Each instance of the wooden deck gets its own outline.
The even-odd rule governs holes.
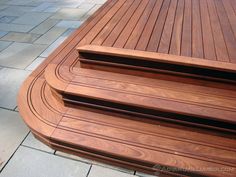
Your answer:
[[[210,60],[225,61],[225,62],[236,63],[236,19],[235,15],[236,7],[234,0],[153,0],[139,1],[131,0],[126,2],[122,1],[113,5],[107,14],[107,17],[102,18],[80,43],[80,45],[88,44],[99,45],[114,47],[162,53],[185,56]]]
[[[20,113],[36,137],[53,148],[125,167],[152,173],[157,171],[163,174],[179,176],[236,176],[236,170],[236,67],[236,0],[110,0],[104,5],[49,56],[47,60],[34,71],[25,82],[20,91],[18,99]],[[206,168],[213,168],[217,170],[211,170]]]

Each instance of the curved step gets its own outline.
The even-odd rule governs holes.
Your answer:
[[[231,132],[235,133],[236,115],[236,96],[236,90],[232,89],[222,88],[216,88],[208,86],[201,86],[192,84],[180,83],[180,82],[157,79],[146,78],[128,75],[85,69],[80,68],[78,71],[71,72],[67,66],[57,67],[58,71],[54,68],[55,64],[49,64],[46,70],[45,75],[46,80],[52,89],[61,95],[61,100],[68,104],[86,105],[92,107],[103,109],[114,112],[120,112],[148,118],[192,125],[197,126]],[[60,73],[57,75],[53,73]]]
[[[171,175],[184,175],[191,176],[195,175],[202,176],[206,175],[219,176],[235,176],[235,171],[191,171],[191,168],[196,169],[202,167],[210,167],[220,169],[227,169],[236,168],[236,163],[235,159],[236,151],[236,140],[229,138],[210,134],[201,130],[195,130],[181,126],[172,127],[157,121],[153,122],[140,118],[121,115],[110,115],[106,112],[93,109],[73,107],[66,107],[58,100],[53,95],[43,76],[44,73],[43,68],[44,63],[26,80],[20,90],[18,100],[19,110],[25,122],[30,128],[35,136],[48,145],[55,149],[114,164],[128,168],[139,170],[151,173],[159,172]],[[164,168],[174,169],[178,168],[178,171],[163,171]]]

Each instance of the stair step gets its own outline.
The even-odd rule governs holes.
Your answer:
[[[215,128],[235,132],[236,116],[236,98],[235,100],[236,91],[221,88],[217,88],[187,84],[172,81],[168,81],[121,74],[85,69],[81,70],[76,73],[76,74],[72,80],[65,89],[61,92],[63,101],[68,104],[84,105],[117,112],[121,112],[127,114],[132,114],[154,119],[160,119],[174,122],[185,123],[211,128]]]
[[[203,59],[183,56],[144,51],[133,50],[127,49],[102,46],[90,45],[76,47],[79,53],[79,58],[82,67],[89,67],[97,68],[103,66],[108,68],[112,71],[112,67],[119,68],[123,68],[127,69],[143,71],[148,72],[157,72],[173,74],[184,75],[192,77],[196,77],[206,79],[211,79],[219,81],[225,81],[236,82],[236,64],[229,63]]]

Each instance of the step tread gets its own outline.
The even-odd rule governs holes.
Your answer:
[[[101,100],[113,103],[118,103],[124,105],[128,105],[135,106],[139,108],[146,108],[154,110],[161,110],[191,116],[196,116],[229,122],[236,124],[236,98],[232,95],[236,95],[236,91],[224,89],[213,88],[209,88],[212,92],[207,91],[208,87],[191,85],[168,81],[165,85],[170,84],[167,87],[163,86],[163,81],[159,86],[158,79],[152,79],[112,73],[99,71],[100,72],[94,72],[94,70],[87,70],[86,69],[77,72],[75,76],[65,89],[63,94],[92,98],[92,99]],[[182,88],[186,86],[187,89]],[[119,77],[119,79],[115,78]]]

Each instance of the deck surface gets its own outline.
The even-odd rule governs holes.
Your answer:
[[[183,56],[194,59],[195,64],[204,60],[205,64],[197,65],[205,68],[212,67],[224,72],[229,71],[235,73],[236,53],[236,0],[109,0],[71,36],[50,55],[47,60],[34,71],[25,82],[21,89],[19,96],[19,109],[25,121],[37,137],[54,148],[124,166],[152,173],[158,170],[169,175],[235,176],[236,169],[235,110],[236,104],[235,99],[236,87],[234,78],[229,82],[216,79],[212,80],[192,77],[184,73],[180,75],[165,73],[147,73],[136,70],[132,72],[128,69],[95,67],[81,68],[80,57],[77,49],[86,45],[95,45],[115,48],[137,50],[144,52],[152,52],[170,54],[172,58],[179,59]],[[208,120],[216,120],[220,123],[228,123],[230,132],[218,128],[213,130],[209,127],[190,125],[184,123],[172,123],[161,119],[162,115],[157,114],[158,120],[148,119],[140,114],[137,116],[128,112],[124,113],[114,112],[110,108],[102,109],[89,105],[81,99],[76,100],[76,96],[83,96],[88,99],[92,98],[96,101],[108,100],[112,103],[118,103],[124,107],[130,104],[136,108],[151,108],[157,110],[165,110],[169,117],[173,112],[177,112],[179,117],[187,115]],[[196,170],[206,167],[222,169],[230,168],[231,170],[213,172],[207,171],[182,170],[194,168]],[[181,171],[164,171],[152,167],[157,164],[166,167],[178,167]],[[65,102],[66,94],[71,98],[69,103]],[[209,126],[217,127],[214,122]],[[216,64],[208,60],[215,60]],[[223,62],[228,64],[219,66]],[[83,106],[76,102],[83,102]]]
[[[156,52],[176,55],[187,56],[210,60],[222,61],[232,63],[236,63],[236,1],[234,0],[153,0],[137,1],[133,0],[125,1],[120,0],[109,8],[109,10],[103,18],[90,30],[88,34],[79,44],[80,45],[88,44],[99,45],[138,50]]]

